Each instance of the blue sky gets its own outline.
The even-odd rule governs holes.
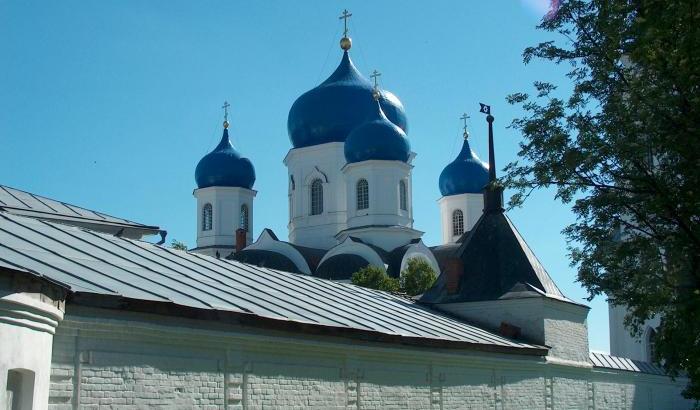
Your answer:
[[[198,160],[215,146],[221,136],[222,101],[230,101],[233,144],[254,163],[257,173],[254,236],[267,226],[286,238],[286,170],[281,161],[290,147],[286,129],[287,112],[296,98],[325,79],[340,61],[341,11],[346,7],[354,14],[349,23],[353,46],[350,56],[365,75],[376,69],[382,72],[381,85],[401,98],[409,119],[409,139],[417,156],[413,175],[415,227],[426,232],[423,238],[429,246],[440,242],[438,175],[455,156],[461,144],[461,113],[471,114],[471,145],[483,159],[487,159],[486,122],[478,112],[478,101],[491,104],[494,116],[498,168],[515,159],[521,136],[507,125],[523,112],[505,103],[507,94],[530,89],[533,80],[548,80],[569,88],[564,68],[538,62],[523,66],[522,50],[552,36],[534,29],[547,7],[547,0],[448,1],[347,1],[267,2],[211,1],[26,1],[0,1],[0,183],[167,229],[171,238],[195,245],[194,170]],[[555,202],[552,191],[535,192],[524,207],[508,214],[566,295],[580,302],[587,294],[575,281],[575,270],[569,266],[562,229],[574,219],[568,207]],[[607,305],[601,297],[590,303],[589,328],[592,350],[609,350]]]

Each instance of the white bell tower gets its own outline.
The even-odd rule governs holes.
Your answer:
[[[235,250],[237,246],[241,248],[252,243],[253,219],[253,201],[257,192],[252,189],[255,179],[255,170],[250,160],[241,156],[231,143],[228,131],[228,110],[229,104],[224,102],[224,118],[222,139],[214,150],[203,157],[198,164],[195,173],[195,178],[198,188],[194,190],[193,194],[197,200],[197,247],[192,250],[206,255],[225,257]],[[240,230],[241,234],[235,234]]]
[[[463,144],[462,148],[456,159],[444,168],[439,178],[439,185],[442,196],[438,201],[440,212],[443,244],[455,243],[464,233],[470,231],[481,216],[484,208],[484,199],[482,191],[488,182],[488,166],[480,160],[472,150],[469,144],[469,134],[467,130],[467,123],[468,115],[464,114],[460,119],[464,121]]]

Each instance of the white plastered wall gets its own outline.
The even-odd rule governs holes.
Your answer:
[[[465,194],[460,194],[441,197],[438,201],[440,212],[442,235],[442,240],[443,244],[455,243],[462,235],[453,235],[452,215],[455,210],[462,210],[464,218],[464,231],[466,232],[470,230],[481,216],[484,208],[483,195],[480,193],[476,194],[469,193]]]
[[[52,362],[51,409],[111,406],[202,408],[305,408],[326,409],[371,408],[506,409],[589,408],[604,409],[691,408],[692,404],[679,396],[684,380],[672,382],[668,378],[628,372],[553,364],[537,357],[463,349],[424,348],[388,343],[376,343],[258,329],[197,320],[91,309],[69,306],[69,311],[57,332]]]
[[[9,276],[3,275],[0,279],[0,405],[4,406],[9,401],[7,389],[9,370],[22,372],[29,381],[33,377],[33,383],[24,383],[21,387],[20,410],[31,409],[46,409],[48,404],[51,366],[51,355],[55,330],[59,322],[63,319],[62,302],[55,302],[41,293],[14,292]]]
[[[235,231],[241,227],[241,207],[244,203],[248,208],[248,229],[246,237],[246,244],[251,244],[254,225],[254,209],[253,202],[257,191],[238,187],[208,187],[194,190],[193,194],[197,200],[197,231],[197,247],[220,247],[230,249],[235,246]],[[207,204],[211,204],[213,209],[212,220],[212,230],[203,231],[203,207]]]
[[[609,313],[610,351],[612,355],[643,361],[649,361],[650,357],[650,347],[648,341],[648,334],[652,329],[656,329],[660,323],[660,319],[656,317],[646,322],[641,336],[632,336],[630,332],[624,325],[624,320],[627,310],[625,306],[616,306],[608,303]]]
[[[346,227],[346,214],[345,183],[340,170],[345,163],[344,142],[334,142],[307,147],[291,149],[285,158],[283,163],[288,167],[289,205],[289,242],[299,245],[324,249],[329,249],[337,244],[334,234]],[[314,179],[320,179],[323,184],[323,212],[318,215],[311,215],[311,197],[310,186]]]

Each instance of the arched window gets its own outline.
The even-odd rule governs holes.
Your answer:
[[[202,231],[208,231],[212,229],[213,212],[211,204],[208,203],[203,206],[202,213]]]
[[[357,210],[365,209],[369,209],[369,203],[368,182],[364,179],[360,179],[357,183],[356,189],[357,201]]]
[[[463,212],[460,210],[455,210],[452,215],[452,222],[453,236],[463,235],[464,231],[464,221]]]
[[[407,191],[406,182],[402,179],[399,183],[399,189],[400,209],[406,211],[407,209]]]
[[[647,350],[646,354],[648,362],[653,362],[654,360],[656,339],[657,333],[653,328],[649,328],[646,339]]]
[[[323,187],[321,179],[314,179],[311,185],[311,215],[318,215],[323,213]]]
[[[247,232],[249,229],[249,210],[247,205],[242,203],[240,211],[240,228],[245,230]]]

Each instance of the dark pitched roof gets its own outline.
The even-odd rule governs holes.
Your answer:
[[[545,296],[568,301],[563,295],[510,220],[502,211],[485,212],[477,222],[464,241],[452,255],[462,259],[464,269],[460,278],[458,291],[450,295],[446,290],[447,278],[443,276],[433,288],[424,294],[422,301],[429,303],[469,302],[499,299],[510,292],[523,291],[520,287],[524,286]]]
[[[0,209],[14,214],[78,226],[87,227],[109,233],[114,233],[123,228],[135,231],[142,235],[149,235],[158,234],[160,229],[158,226],[151,226],[116,217],[70,204],[6,186],[0,184]]]
[[[446,262],[451,258],[455,257],[455,253],[460,247],[460,243],[451,243],[447,244],[435,246],[429,248],[433,254],[437,261],[442,273],[446,270]]]
[[[232,259],[238,261],[258,266],[290,272],[296,273],[300,273],[296,265],[286,256],[274,251],[255,249],[244,249],[240,251],[232,254]]]
[[[325,279],[338,280],[347,280],[351,279],[352,274],[369,265],[369,262],[360,256],[352,254],[338,254],[340,255],[335,255],[325,260],[314,273],[314,276]]]
[[[293,244],[288,242],[291,246],[295,248],[300,253],[307,263],[312,272],[315,271],[327,250],[309,247]]]
[[[505,338],[413,302],[387,293],[346,284],[186,252],[88,230],[0,212],[0,275],[23,274],[45,279],[61,286],[69,292],[68,303],[83,304],[112,309],[130,309],[150,312],[157,311],[249,326],[259,326],[299,333],[325,335],[400,344],[479,350],[528,355],[546,355],[547,348]]]

